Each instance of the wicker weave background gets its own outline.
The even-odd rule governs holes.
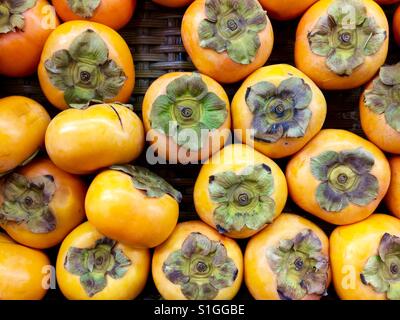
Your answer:
[[[184,10],[162,8],[147,0],[140,0],[134,17],[128,26],[119,32],[128,43],[134,57],[136,70],[136,85],[130,103],[134,105],[136,112],[140,115],[143,97],[150,84],[162,74],[173,71],[186,71],[195,70],[182,44],[180,33],[180,24]],[[358,101],[362,89],[348,91],[324,92],[328,103],[328,116],[324,128],[337,128],[346,129],[362,135],[358,115]],[[150,169],[161,175],[183,193],[184,197],[180,207],[181,211],[180,221],[198,219],[194,209],[192,197],[193,188],[200,166],[194,165],[179,166],[175,165],[156,165]],[[294,41],[296,28],[298,20],[287,22],[272,21],[275,34],[274,50],[267,64],[287,63],[293,64]],[[53,116],[57,112],[46,100],[41,91],[36,76],[23,79],[4,78],[0,76],[0,97],[12,95],[24,95],[41,102]],[[285,211],[298,213],[317,223],[329,234],[333,227],[302,211],[289,200]],[[159,296],[150,278],[147,287],[139,298],[150,299],[158,299]],[[394,63],[400,60],[400,49],[395,45],[391,36],[390,52],[387,63]],[[46,299],[60,299],[63,295],[57,290],[50,290]],[[236,299],[251,299],[244,285]],[[231,98],[240,84],[224,86]],[[58,247],[47,251],[54,263]],[[395,7],[387,7],[385,10],[390,22]],[[331,288],[327,299],[337,298]],[[280,160],[279,163],[284,170],[286,164],[286,160]],[[146,166],[144,156],[137,162]],[[245,249],[246,241],[239,241],[240,245]],[[384,212],[386,208],[380,207],[379,211]]]

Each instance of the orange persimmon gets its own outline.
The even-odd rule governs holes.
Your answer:
[[[36,72],[42,50],[46,40],[50,33],[60,24],[52,6],[45,0],[21,0],[19,1],[2,1],[0,4],[0,74],[13,77],[23,77],[28,76]]]
[[[189,5],[194,0],[151,0],[154,2],[160,5],[173,8],[183,7]]]
[[[274,40],[272,25],[263,9],[257,0],[240,1],[226,0],[223,4],[218,0],[196,0],[188,8],[183,18],[182,25],[182,37],[183,43],[196,68],[203,73],[222,83],[231,83],[239,81],[266,63],[271,53]]]
[[[290,20],[296,18],[305,12],[304,11],[318,0],[259,0],[263,8],[267,10],[269,16],[274,19],[281,20]]]
[[[330,223],[340,225],[355,223],[366,218],[373,213],[387,192],[390,181],[390,166],[383,152],[370,142],[348,131],[332,129],[324,129],[316,136],[300,151],[290,160],[286,169],[286,175],[290,195],[295,202],[306,211]]]
[[[118,102],[125,103],[129,100],[134,86],[135,76],[133,59],[129,48],[124,39],[115,31],[109,27],[98,23],[86,21],[70,21],[64,23],[54,30],[47,40],[42,53],[38,69],[38,74],[41,88],[48,100],[56,107],[61,110],[71,107],[84,107],[91,101]]]
[[[372,0],[322,0],[315,3],[303,16],[298,26],[295,45],[295,62],[297,67],[307,75],[322,89],[332,90],[356,88],[370,80],[386,60],[389,40],[389,30],[387,18],[381,7]]]
[[[52,0],[52,4],[53,4],[57,13],[63,21],[80,20],[86,20],[103,24],[108,26],[116,30],[118,30],[125,26],[131,19],[136,6],[136,0],[92,0],[88,1],[74,0]]]

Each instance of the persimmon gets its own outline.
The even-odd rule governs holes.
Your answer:
[[[113,103],[114,104],[96,104],[84,109],[72,109],[64,110],[52,119],[46,132],[45,142],[48,155],[57,166],[66,171],[75,174],[87,174],[111,165],[127,163],[137,158],[140,154],[144,147],[144,132],[143,125],[140,119],[130,108],[130,106]]]
[[[290,65],[280,64],[261,68],[250,75],[243,83],[235,95],[232,104],[232,110],[233,126],[238,139],[252,146],[257,150],[272,158],[282,158],[293,154],[300,150],[311,138],[321,130],[326,117],[327,108],[325,99],[320,89],[303,73]]]
[[[80,20],[85,20],[100,23],[108,26],[115,30],[118,30],[125,26],[131,19],[136,7],[136,0],[91,0],[87,1],[77,0],[52,0],[52,4],[53,4],[57,13],[63,21]]]
[[[160,5],[173,8],[183,7],[189,5],[194,0],[151,0],[154,2]]]
[[[400,2],[399,0],[374,0],[378,3],[384,5],[389,5],[394,4]]]
[[[179,205],[182,195],[163,179],[149,170],[138,166],[127,165],[123,166],[114,166],[109,170],[104,171],[95,177],[88,190],[85,203],[87,218],[100,232],[111,238],[134,247],[145,248],[152,248],[165,241],[172,232],[177,223],[179,214]]]
[[[275,162],[246,145],[240,144],[234,144],[226,147],[209,159],[202,167],[196,181],[193,194],[196,210],[202,220],[223,234],[235,238],[246,238],[253,235],[274,221],[284,208],[287,198],[287,186],[284,174]]]
[[[27,162],[34,157],[43,144],[46,130],[50,121],[50,117],[45,109],[38,103],[31,99],[20,96],[11,96],[0,99],[0,175],[12,170],[18,166]]]
[[[90,101],[94,100],[108,102],[119,102],[126,103],[129,99],[134,86],[135,78],[133,59],[129,48],[124,39],[115,31],[109,27],[98,23],[86,21],[69,21],[56,28],[46,41],[38,68],[38,74],[41,88],[48,100],[56,107],[62,110],[71,106],[76,107],[86,106]]]
[[[397,44],[400,46],[400,5],[396,10],[393,17],[393,30],[394,38]]]
[[[27,248],[4,238],[0,240],[0,300],[41,300],[45,295],[47,290],[44,285],[44,281],[47,271],[50,266],[50,261],[44,253],[35,249]]]
[[[360,118],[362,127],[369,140],[371,141],[384,151],[397,154],[400,154],[400,121],[399,117],[400,103],[400,97],[397,92],[400,81],[400,63],[392,66],[387,66],[381,67],[379,74],[375,77],[373,81],[368,84],[360,99]]]
[[[267,10],[269,16],[274,19],[281,20],[290,20],[296,18],[302,14],[313,4],[318,0],[304,0],[300,1],[294,0],[259,0],[260,4]]]
[[[265,12],[257,0],[240,1],[232,0],[196,0],[189,7],[183,16],[181,33],[184,46],[196,68],[203,73],[222,83],[232,83],[241,80],[266,63],[272,51],[274,36],[272,26]]]
[[[178,224],[169,239],[155,249],[152,262],[152,271],[153,279],[158,290],[164,299],[171,300],[229,300],[234,298],[241,286],[243,275],[243,257],[239,246],[235,241],[220,234],[212,228],[200,221],[189,221]]]
[[[9,174],[2,178],[0,182],[0,226],[16,241],[27,246],[40,249],[54,246],[61,242],[69,232],[79,224],[85,217],[84,207],[85,187],[81,180],[63,171],[57,167],[48,159],[38,159],[17,171]]]
[[[384,63],[387,56],[389,39],[388,21],[381,7],[372,0],[322,0],[317,2],[304,14],[298,26],[295,44],[295,62],[297,67],[308,76],[322,89],[332,90],[356,88],[370,80]]]
[[[373,213],[387,192],[390,181],[390,168],[389,163],[382,151],[370,142],[348,131],[332,129],[327,129],[322,131],[315,137],[299,152],[291,158],[286,169],[286,175],[290,195],[295,202],[306,211],[330,223],[340,225],[355,223],[366,218]]]
[[[52,6],[45,0],[20,0],[18,1],[1,1],[0,6],[0,74],[12,77],[26,77],[36,72],[42,50],[46,40],[50,33],[60,24]]]
[[[269,226],[251,238],[247,245],[244,258],[245,270],[245,283],[253,297],[258,300],[317,300],[325,295],[331,279],[331,273],[329,265],[329,241],[327,236],[318,226],[304,218],[293,214],[282,214]]]
[[[389,160],[391,171],[391,179],[389,188],[385,198],[385,202],[390,212],[396,216],[396,217],[400,218],[400,161],[400,156],[396,156],[389,158]]]
[[[130,300],[136,298],[143,289],[145,285],[150,269],[150,252],[146,249],[136,249],[118,242],[103,235],[92,225],[87,221],[76,228],[66,237],[61,246],[57,257],[56,272],[58,285],[66,298],[72,300]]]
[[[400,262],[400,220],[392,216],[381,214],[374,214],[365,220],[348,226],[341,226],[335,229],[331,235],[330,240],[330,256],[333,275],[333,281],[336,292],[341,299],[346,300],[400,300],[400,294],[399,286],[400,280],[399,276]]]
[[[230,105],[228,97],[222,86],[208,76],[195,73],[174,72],[162,76],[152,83],[144,98],[142,109],[143,122],[147,133],[147,139],[152,145],[152,149],[157,156],[172,162],[188,163],[206,159],[213,153],[221,149],[230,135],[231,120],[230,115]]]

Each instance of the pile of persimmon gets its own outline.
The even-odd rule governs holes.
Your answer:
[[[143,4],[134,0],[52,0],[32,0],[0,1],[0,73],[5,79],[31,76],[36,72],[43,95],[36,101],[29,98],[30,92],[0,98],[0,300],[42,299],[55,282],[66,299],[78,300],[129,300],[137,298],[151,279],[162,298],[170,300],[232,300],[244,284],[255,300],[321,300],[333,289],[340,299],[365,300],[400,300],[400,64],[386,64],[390,39],[388,18],[380,5],[393,5],[400,0],[307,0],[301,1],[255,0],[153,0],[144,6],[173,14],[183,13],[181,27],[182,46],[196,70],[156,73],[137,109],[129,104],[133,99],[136,77],[134,61],[143,61],[145,52],[137,56],[125,40],[126,31],[119,31],[134,18],[134,10],[143,10]],[[326,129],[325,121],[330,112],[324,90],[346,90],[340,94],[351,95],[361,92],[357,105],[363,136],[337,128]],[[295,66],[282,63],[266,64],[273,50],[275,20],[290,20],[299,18],[293,51]],[[181,170],[185,164],[196,164],[199,169],[193,183],[183,178],[184,190],[179,191],[174,184],[182,178]],[[400,44],[400,6],[392,19],[394,39]],[[188,220],[182,210],[191,202],[198,219]],[[150,60],[163,56],[164,49],[151,53]],[[335,225],[332,233],[326,233],[325,224]],[[153,30],[143,37],[153,42]],[[148,25],[146,17],[137,24]],[[151,164],[164,164],[164,170]],[[175,171],[176,179],[168,171]]]

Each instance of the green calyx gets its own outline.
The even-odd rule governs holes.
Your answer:
[[[388,300],[400,300],[400,238],[396,236],[385,233],[382,238],[379,246],[377,255],[372,256],[368,259],[360,276],[364,285],[369,285],[378,293],[385,293]]]
[[[257,0],[206,0],[205,7],[206,18],[199,24],[198,33],[201,47],[211,49],[219,53],[226,52],[231,59],[237,63],[246,65],[251,63],[254,59],[261,45],[258,33],[265,29],[267,25],[267,15]]]
[[[168,280],[177,285],[180,285],[182,293],[188,300],[210,300],[215,298],[218,294],[219,290],[232,286],[237,277],[238,270],[233,260],[228,257],[226,248],[221,242],[212,240],[200,233],[191,233],[185,240],[179,250],[172,252],[164,262],[162,269]]]
[[[82,248],[70,247],[67,253],[64,264],[65,269],[72,274],[80,277],[80,282],[86,293],[90,298],[107,287],[107,275],[114,279],[119,279],[123,278],[132,262],[124,253],[121,249],[116,248],[117,242],[105,237],[96,241],[96,242],[93,248]]]
[[[317,201],[321,208],[330,212],[340,212],[351,203],[360,206],[366,206],[377,198],[379,187],[378,179],[370,173],[374,165],[375,161],[372,155],[368,152],[361,148],[339,152],[327,151],[311,159],[311,171],[314,177],[321,182],[317,189],[316,196]]]
[[[321,17],[316,25],[308,35],[309,44],[313,53],[320,56],[326,57],[326,66],[333,72],[341,76],[348,76],[352,74],[355,69],[364,63],[365,57],[374,55],[379,51],[387,37],[386,31],[378,26],[373,17],[367,17],[367,9],[361,0],[335,0],[330,6],[326,15]]]
[[[91,100],[98,100],[103,101],[111,99],[118,95],[127,78],[123,70],[116,64],[114,60],[109,59],[109,50],[106,43],[95,31],[88,29],[74,39],[69,48],[57,51],[44,64],[50,80],[53,85],[64,92],[64,100],[70,107],[79,108],[86,107]]]
[[[101,0],[68,0],[67,2],[70,9],[77,15],[84,18],[90,18],[93,16],[94,12],[99,6],[101,2]]]
[[[190,75],[185,75],[174,80],[168,84],[165,95],[161,95],[154,101],[150,115],[150,122],[153,129],[157,130],[170,137],[180,146],[192,151],[196,151],[200,150],[208,139],[208,135],[210,131],[220,128],[226,120],[228,113],[226,103],[213,92],[209,92],[206,84],[198,73],[194,73]]]
[[[138,166],[128,165],[117,165],[110,167],[110,169],[122,172],[130,176],[135,187],[136,188],[145,192],[147,196],[153,198],[157,198],[161,197],[166,194],[167,194],[174,198],[179,203],[182,199],[182,194],[171,186],[169,183],[159,176],[152,172],[146,168]]]
[[[267,254],[268,264],[277,277],[277,291],[282,300],[299,300],[310,294],[322,295],[326,294],[327,286],[329,263],[329,259],[321,252],[322,246],[320,239],[310,230],[308,229],[297,234],[294,239],[289,239],[281,240],[277,247],[268,249]]]
[[[273,84],[266,81],[260,82],[248,88],[246,94],[246,103],[253,115],[252,127],[254,131],[253,138],[268,143],[274,143],[283,138],[299,138],[304,136],[307,130],[312,114],[311,110],[308,108],[312,100],[313,95],[310,86],[304,82],[301,78],[292,77],[285,80],[277,87]]]
[[[395,130],[400,133],[400,63],[392,66],[387,66],[381,67],[380,72],[378,77],[374,79],[372,89],[366,91],[364,100],[365,104],[370,110],[379,115],[383,114],[388,125]]]
[[[213,214],[215,224],[220,232],[223,233],[234,231],[240,231],[246,228],[253,230],[260,230],[266,223],[271,223],[275,215],[275,203],[271,196],[274,191],[274,181],[270,167],[264,164],[252,165],[245,168],[239,173],[231,171],[223,172],[210,176],[208,190],[212,201],[218,204]]]
[[[25,21],[23,13],[32,8],[36,5],[37,0],[17,0],[19,1],[11,0],[0,0],[0,34],[5,34],[11,32],[15,32],[19,30],[24,30]]]
[[[25,224],[27,229],[32,233],[41,234],[48,233],[56,229],[56,219],[49,206],[52,200],[56,190],[56,186],[53,177],[49,175],[40,176],[30,179],[22,175],[15,173],[11,173],[3,178],[0,185],[0,191],[4,201],[0,208],[0,219],[1,223],[10,223]]]

